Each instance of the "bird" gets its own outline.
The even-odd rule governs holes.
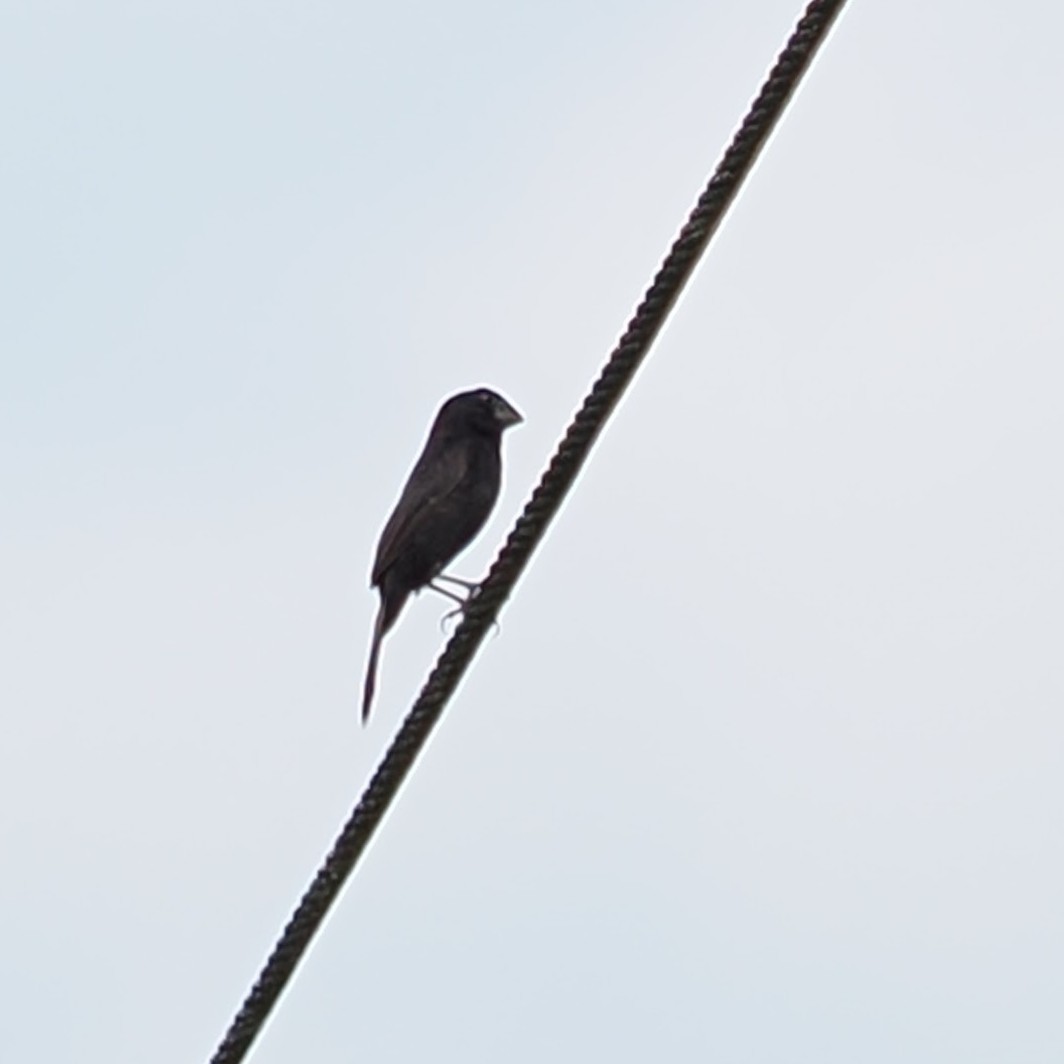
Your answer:
[[[475,585],[442,575],[445,567],[474,539],[486,522],[498,498],[501,485],[501,433],[524,420],[520,413],[494,390],[482,387],[450,396],[439,409],[423,449],[380,536],[372,568],[370,586],[379,590],[380,603],[373,630],[363,692],[362,723],[367,723],[376,687],[376,676],[382,640],[396,622],[409,596],[427,586],[457,599],[433,583],[439,577],[475,590]]]

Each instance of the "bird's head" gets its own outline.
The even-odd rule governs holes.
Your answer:
[[[479,388],[458,394],[446,401],[438,416],[438,422],[449,426],[466,428],[477,432],[498,436],[506,429],[522,422],[523,418],[511,404],[489,388]]]

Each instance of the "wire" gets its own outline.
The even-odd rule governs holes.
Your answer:
[[[728,209],[846,0],[813,0],[805,11],[597,381],[586,398],[483,583],[481,590],[470,602],[398,734],[285,929],[256,982],[213,1057],[211,1064],[236,1064],[243,1060],[411,769],[471,661],[589,455],[594,442],[631,381]]]

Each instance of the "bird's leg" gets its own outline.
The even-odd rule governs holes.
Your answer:
[[[460,609],[464,607],[468,601],[468,597],[464,597],[438,586],[434,581],[430,581],[426,586],[430,589],[459,604]]]
[[[437,585],[434,581],[430,581],[426,586],[430,589],[440,594],[458,604],[456,609],[449,611],[441,618],[440,627],[442,632],[446,633],[446,624],[448,620],[463,613],[469,599],[468,597],[463,597]]]
[[[441,629],[445,630],[446,621],[462,613],[470,600],[478,593],[481,584],[440,573],[426,586],[450,599],[458,604],[458,608],[447,613],[441,620]],[[439,586],[436,581],[444,581],[464,589],[466,593],[464,596]]]
[[[480,590],[481,582],[473,582],[442,573],[435,577],[436,580],[442,580],[447,582],[464,588],[470,597]]]
[[[440,574],[426,586],[431,589],[458,603],[458,607],[445,614],[441,619],[441,630],[446,632],[446,623],[453,618],[462,614],[470,601],[479,593],[481,584],[444,574]],[[443,580],[463,588],[467,591],[467,595],[463,597],[437,585],[435,580]],[[493,627],[497,633],[499,629],[498,621],[493,621]]]

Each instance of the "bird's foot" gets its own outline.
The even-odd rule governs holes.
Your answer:
[[[472,597],[475,592],[462,596],[439,586],[434,581],[430,581],[426,586],[430,589],[459,604],[459,610],[452,612],[460,612]],[[479,590],[479,585],[472,585],[477,590]]]
[[[440,623],[441,631],[446,634],[448,621],[464,613],[466,607],[479,590],[479,585],[444,575],[435,578],[448,581],[466,589],[467,594],[463,596],[440,586],[433,580],[426,586],[456,603],[458,607],[450,611],[443,616]]]
[[[465,611],[465,604],[446,613],[441,619],[440,626],[441,630],[445,635],[447,632],[447,622],[456,617],[463,615]],[[493,636],[497,635],[501,630],[498,620],[492,620],[492,632]]]
[[[467,595],[463,597],[448,590],[437,586],[435,582],[430,582],[427,586],[431,589],[445,596],[458,604],[456,608],[446,613],[441,619],[440,623],[441,631],[447,633],[447,622],[456,617],[463,615],[470,602],[478,595],[481,589],[481,584],[468,581],[442,574],[435,579],[445,580],[466,589]],[[493,634],[498,634],[500,627],[497,621],[492,621]]]

